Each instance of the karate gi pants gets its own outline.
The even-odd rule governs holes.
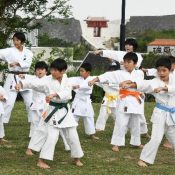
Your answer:
[[[4,89],[6,90],[8,97],[8,98],[5,104],[4,103],[4,108],[5,114],[3,116],[3,121],[4,123],[8,123],[10,119],[12,110],[14,106],[17,96],[18,92],[14,90],[12,90],[10,89],[11,83],[13,76],[11,75],[9,76],[8,74],[6,81],[4,85]],[[32,102],[32,91],[30,90],[25,90],[27,91],[23,91],[19,92],[24,100],[25,106],[26,104],[26,108],[28,115],[28,120],[30,123],[30,106]]]
[[[116,117],[116,108],[112,107],[108,107],[103,105],[101,105],[99,115],[96,122],[96,126],[95,128],[99,130],[103,130],[101,131],[105,130],[106,123],[108,119],[109,115],[110,115],[112,116],[115,121]],[[112,111],[111,112],[110,114],[108,113],[108,109]]]
[[[57,142],[59,137],[59,134],[60,136],[62,131],[64,136],[67,142],[70,147],[71,153],[71,157],[76,158],[80,158],[84,155],[80,144],[79,137],[77,132],[76,127],[63,128],[61,129],[48,125],[47,126],[41,125],[43,126],[39,126],[37,130],[34,133],[30,141],[28,148],[38,152],[40,151],[40,158],[42,159],[53,160],[55,148]]]
[[[128,126],[130,126],[131,137],[130,142],[131,145],[138,146],[141,144],[140,133],[140,114],[124,113],[122,113],[118,111],[116,117],[115,124],[112,137],[111,142],[112,145],[121,146],[125,146],[125,136],[128,129]]]
[[[80,117],[83,119],[83,120],[85,132],[88,136],[89,135],[95,134],[95,128],[94,117],[90,117],[84,116],[82,117],[77,115],[74,115],[74,117],[78,124]]]
[[[0,117],[0,139],[4,137],[5,135],[4,127],[3,123],[3,119],[1,115]]]
[[[31,116],[30,119],[31,123],[30,124],[30,128],[29,137],[31,138],[34,132],[37,128],[40,120],[41,118],[42,111],[38,111],[32,110],[29,112],[31,112]]]
[[[165,120],[164,120],[162,116],[162,120],[157,123],[153,123],[152,130],[151,138],[149,142],[145,145],[141,153],[140,158],[142,160],[150,164],[153,164],[155,160],[155,159],[159,146],[160,145],[164,135],[165,134],[170,143],[173,145],[174,151],[175,149],[175,125],[169,126],[167,125]]]

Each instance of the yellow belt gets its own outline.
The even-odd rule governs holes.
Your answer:
[[[119,97],[119,95],[114,93],[105,93],[105,97],[107,98],[107,113],[110,114],[111,114],[111,110],[109,106],[109,103],[115,100]]]

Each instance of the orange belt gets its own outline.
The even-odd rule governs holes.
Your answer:
[[[138,101],[140,103],[141,103],[141,99],[140,98],[142,94],[141,92],[136,91],[132,91],[125,89],[120,89],[119,93],[120,95],[120,97],[121,99],[127,97],[127,96],[131,96],[135,97]]]

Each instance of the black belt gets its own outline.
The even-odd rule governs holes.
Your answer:
[[[21,74],[28,74],[28,72],[16,71],[9,71],[6,73],[18,75]]]

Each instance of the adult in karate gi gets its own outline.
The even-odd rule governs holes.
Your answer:
[[[123,58],[126,53],[131,52],[136,52],[138,45],[136,40],[132,38],[128,38],[127,40],[126,38],[125,45],[125,51],[109,50],[98,50],[94,51],[94,54],[101,55],[103,57],[105,57],[119,62],[121,66],[121,69],[123,69]],[[135,68],[138,69],[140,68],[138,67],[140,67],[143,60],[143,58],[141,54],[140,53],[136,53],[138,58],[138,60],[137,64]]]
[[[13,41],[14,47],[4,49],[0,49],[0,59],[6,61],[8,64],[8,73],[7,77],[5,81],[4,88],[7,92],[8,98],[4,106],[4,110],[5,112],[3,116],[3,121],[4,123],[8,123],[10,119],[12,110],[14,106],[18,92],[15,88],[15,85],[21,80],[20,75],[21,74],[27,74],[29,71],[32,61],[33,54],[32,53],[29,49],[25,48],[24,43],[26,39],[24,33],[20,32],[16,32],[13,36]],[[29,110],[32,100],[32,94],[31,90],[27,89],[24,89],[19,91],[24,100],[28,114],[28,119],[30,122],[30,108]]]

